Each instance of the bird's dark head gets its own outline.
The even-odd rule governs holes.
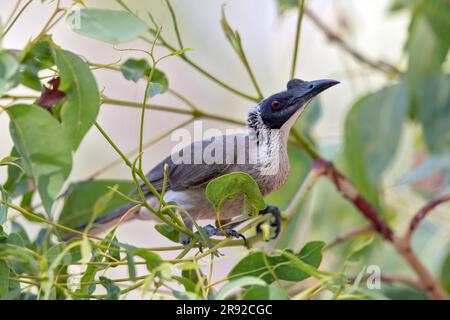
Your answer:
[[[292,125],[297,119],[307,104],[316,96],[323,91],[339,83],[338,81],[332,80],[317,80],[308,82],[298,79],[292,79],[287,84],[287,90],[273,95],[260,102],[259,107],[259,115],[264,125],[270,129],[280,129],[286,124],[290,128],[289,124]]]

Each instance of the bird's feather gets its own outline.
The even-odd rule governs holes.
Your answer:
[[[149,172],[146,176],[148,180],[155,188],[159,193],[162,189],[164,178],[164,165],[168,164],[167,183],[166,190],[179,191],[201,187],[213,179],[227,172],[232,165],[236,163],[239,151],[245,153],[248,160],[248,135],[230,135],[228,136],[219,136],[193,143],[168,157],[162,161]],[[181,159],[190,160],[190,163],[175,163],[173,159]],[[144,182],[141,186],[144,193],[150,192]],[[203,151],[200,159],[198,154],[199,150]],[[242,151],[238,147],[244,143]],[[211,157],[214,157],[215,162],[211,163]],[[198,161],[194,162],[197,157]]]

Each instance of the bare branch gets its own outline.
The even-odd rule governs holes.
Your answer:
[[[370,221],[374,230],[393,245],[397,251],[405,260],[417,275],[422,286],[431,299],[442,300],[448,299],[448,295],[438,282],[434,278],[414,253],[407,238],[397,239],[394,235],[393,231],[382,217],[358,191],[352,183],[336,169],[332,163],[320,158],[314,161],[314,165],[318,170],[322,170],[323,174],[334,184],[343,197],[352,203],[364,217]],[[427,212],[437,205],[437,204],[424,211]]]
[[[436,207],[443,203],[450,201],[450,194],[446,194],[439,197],[429,202],[419,210],[411,220],[409,227],[405,233],[404,238],[405,241],[410,242],[413,233],[417,228],[421,221]]]
[[[387,240],[392,241],[393,239],[393,232],[392,230],[381,216],[373,207],[359,192],[351,182],[335,168],[333,164],[323,159],[316,159],[313,164],[318,170],[322,170],[324,176],[325,176],[336,186],[337,190],[361,212],[371,223],[374,229]]]

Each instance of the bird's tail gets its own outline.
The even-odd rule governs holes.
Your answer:
[[[137,204],[131,203],[126,204],[103,215],[94,220],[92,227],[89,231],[89,234],[92,235],[102,232],[116,224],[123,215],[127,213],[127,217],[123,221],[123,222],[131,220],[136,218],[136,212],[128,212]],[[80,236],[78,233],[70,232],[62,235],[62,240],[66,241],[67,240]],[[86,224],[81,226],[73,229],[78,231],[83,232],[89,224]],[[139,210],[139,207],[132,211]]]

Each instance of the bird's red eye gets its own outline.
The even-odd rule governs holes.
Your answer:
[[[282,104],[278,101],[273,101],[271,105],[273,111],[274,110],[278,110],[282,108]]]

